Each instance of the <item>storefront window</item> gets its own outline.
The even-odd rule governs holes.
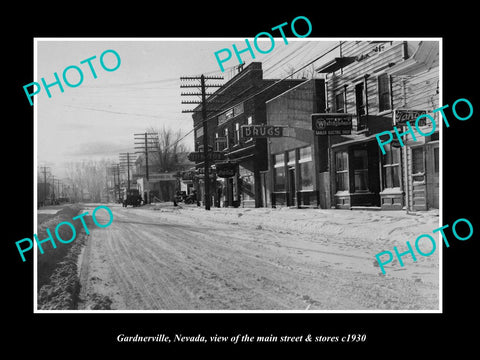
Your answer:
[[[295,150],[290,150],[292,151],[288,151],[287,155],[288,155],[287,161],[288,159],[287,165],[292,166],[296,165],[295,164],[295,160],[296,158],[295,154]]]
[[[300,148],[299,151],[299,162],[307,161],[311,161],[312,159],[312,150],[311,146],[307,146],[309,147]]]
[[[313,190],[313,178],[314,180],[313,171],[312,151],[311,145],[307,147],[301,148],[299,150],[299,160],[300,182],[300,186],[299,190]]]
[[[299,163],[300,173],[300,189],[298,190],[313,190],[313,164],[312,160],[307,162]]]
[[[340,151],[335,153],[336,178],[336,191],[349,191],[348,178],[348,155],[347,151]]]
[[[254,176],[253,172],[241,166],[239,166],[240,185],[241,193],[243,197],[243,200],[254,200],[255,198]]]
[[[419,147],[415,148],[412,148],[412,178],[414,182],[424,182],[425,180],[425,176],[424,155],[424,151],[423,147]]]
[[[419,147],[420,148],[413,148],[412,151],[412,173],[415,174],[424,174],[424,159],[423,148]]]
[[[285,154],[278,154],[274,155],[274,192],[282,192],[286,190],[285,172],[284,155]]]
[[[385,148],[386,153],[383,156],[382,162],[383,174],[382,173],[383,181],[383,188],[391,188],[400,187],[400,176],[399,172],[400,156],[400,149],[387,144]]]
[[[363,191],[368,190],[368,164],[367,149],[354,149],[353,152],[354,179],[355,191]]]

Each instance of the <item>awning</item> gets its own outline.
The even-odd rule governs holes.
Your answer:
[[[363,136],[359,138],[353,138],[350,140],[345,141],[340,143],[332,144],[331,147],[334,148],[343,146],[348,145],[356,144],[360,143],[373,141],[376,140],[375,134],[368,136]],[[353,135],[353,136],[357,137],[354,135]],[[343,136],[346,137],[348,136]]]
[[[337,57],[332,60],[316,69],[315,70],[316,72],[321,73],[331,73],[344,67],[354,62],[355,61],[355,57]]]

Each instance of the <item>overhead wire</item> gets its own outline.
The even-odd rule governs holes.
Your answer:
[[[286,80],[307,67],[324,57],[340,46],[340,44],[337,44],[332,47],[323,51],[320,55],[299,68],[293,71],[289,74],[242,100],[242,101],[246,101],[256,96],[278,84],[281,82]],[[308,56],[308,52],[313,51],[306,46],[312,43],[307,41],[286,55],[269,67],[264,70],[266,71],[272,72],[272,70],[291,58],[301,52],[304,56],[302,59]],[[165,79],[159,79],[150,81],[131,83],[115,84],[99,87],[90,87],[93,89],[97,89],[102,90],[103,88],[137,85],[178,81],[178,78],[169,78]],[[148,117],[158,119],[159,116],[143,114],[120,112],[109,110],[99,109],[84,107],[77,107],[69,105],[63,105],[67,107],[78,108],[93,111],[97,111],[125,115],[130,115]],[[219,114],[222,111],[215,111],[213,115],[209,116],[206,120],[202,120],[199,124],[187,132],[179,139],[165,148],[166,149],[175,146],[200,127],[203,123],[208,121]],[[209,75],[223,73],[225,73],[218,70],[211,70],[213,71],[204,72],[203,75]],[[238,64],[224,69],[226,71],[230,71],[238,68]],[[142,88],[132,89],[133,90],[142,90]]]
[[[246,101],[258,95],[274,86],[283,81],[284,81],[305,68],[310,65],[332,52],[334,50],[340,47],[340,43],[330,48],[325,50],[322,54],[313,59],[313,60],[302,66],[299,69],[295,70],[290,74],[277,81],[253,94],[242,100],[242,101]],[[185,134],[182,138],[175,143],[170,146],[178,144],[182,140],[188,135],[192,133],[195,130],[201,126],[197,126],[192,129]],[[203,125],[203,123],[207,122],[211,119],[219,114],[219,112],[215,112],[215,115],[208,117],[200,122],[200,125]],[[208,99],[207,102],[208,104]]]

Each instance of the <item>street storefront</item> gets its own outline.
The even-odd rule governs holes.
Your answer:
[[[263,134],[256,128],[246,136],[242,132],[242,127],[249,126],[262,128],[266,123],[266,101],[292,87],[305,81],[303,80],[285,80],[277,84],[275,79],[263,79],[262,63],[252,62],[207,99],[217,110],[208,119],[208,134],[204,134],[202,117],[197,112],[193,115],[195,134],[195,152],[203,142],[203,137],[207,135],[209,144],[214,152],[222,152],[225,158],[211,162],[211,171],[219,164],[226,162],[235,165],[235,174],[225,177],[218,181],[214,180],[210,190],[211,196],[216,198],[212,204],[237,207],[261,207],[266,205],[266,194],[265,173],[268,169],[267,141],[265,137],[257,136]],[[200,168],[204,165],[201,161],[197,161],[196,167]]]
[[[311,79],[288,90],[267,102],[267,123],[272,126],[283,127],[282,137],[271,137],[268,142],[269,148],[269,157],[270,169],[268,175],[269,179],[267,183],[271,206],[293,206],[300,207],[307,206],[327,208],[329,203],[328,196],[323,196],[325,191],[322,180],[328,166],[327,138],[315,136],[311,129],[311,117],[312,111],[325,111],[325,105],[324,81],[320,79]]]
[[[349,209],[356,206],[365,206],[376,207],[380,206],[380,177],[378,165],[379,161],[379,152],[378,145],[374,138],[367,138],[359,141],[343,142],[332,146],[334,168],[334,203],[337,208],[345,209]]]
[[[384,154],[380,149],[374,134],[386,131],[393,131],[393,125],[412,122],[421,114],[429,113],[438,106],[439,63],[438,41],[347,41],[341,43],[341,56],[315,70],[325,74],[329,112],[353,114],[351,135],[334,135],[330,137],[330,165],[331,191],[334,206],[341,209],[374,208],[385,210],[426,210],[437,207],[439,202],[439,175],[438,156],[439,150],[438,131],[427,137],[417,136],[417,142],[408,135],[404,136],[406,146],[401,147],[397,140],[384,146]],[[428,124],[420,124],[426,128],[425,133],[429,133]]]
[[[318,206],[319,199],[315,184],[314,164],[312,154],[312,146],[310,146],[292,149],[279,154],[272,154],[273,172],[273,181],[272,206],[282,205],[289,206],[313,205]]]
[[[136,181],[136,186],[145,203],[149,203],[157,201],[173,201],[176,191],[180,188],[179,173],[177,172],[172,172],[168,173],[154,173],[150,174],[148,182],[145,177],[139,177]]]

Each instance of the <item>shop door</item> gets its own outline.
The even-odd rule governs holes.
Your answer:
[[[290,168],[288,169],[289,179],[289,185],[290,201],[289,206],[294,206],[296,203],[296,197],[295,178],[295,168]]]
[[[412,207],[414,211],[423,211],[427,210],[426,182],[425,163],[425,147],[421,146],[422,147],[411,148],[411,156],[412,168],[411,173],[412,195]]]
[[[439,209],[439,143],[434,144],[428,144],[426,150],[426,164],[427,202],[427,207]]]

